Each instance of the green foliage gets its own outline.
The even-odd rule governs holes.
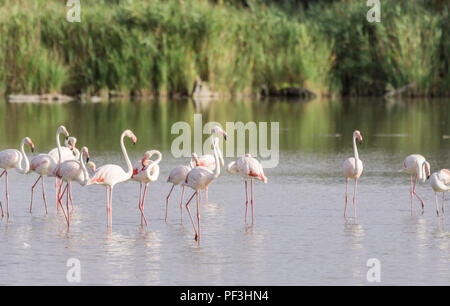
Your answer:
[[[288,86],[303,86],[319,94],[368,95],[382,95],[387,88],[396,88],[413,82],[417,84],[414,95],[437,95],[448,94],[450,53],[448,11],[448,6],[437,0],[429,9],[421,2],[390,0],[383,1],[381,23],[369,24],[365,18],[368,8],[365,1],[293,1],[293,5],[302,9],[290,11],[289,0],[278,6],[269,1],[145,0],[82,1],[81,23],[71,23],[66,20],[67,8],[62,1],[20,1],[0,0],[0,92],[16,93],[64,92],[72,94],[83,92],[91,94],[105,89],[124,94],[187,94],[191,92],[197,76],[209,83],[215,91],[223,93],[253,93],[268,92]]]

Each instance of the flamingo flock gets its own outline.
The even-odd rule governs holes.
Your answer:
[[[144,204],[149,184],[158,180],[160,172],[159,164],[162,159],[162,153],[156,150],[146,151],[141,159],[132,164],[128,155],[124,139],[130,139],[134,145],[138,139],[131,130],[125,130],[120,137],[120,145],[126,165],[126,169],[114,164],[108,164],[98,167],[91,161],[88,148],[84,146],[79,151],[76,147],[77,139],[70,135],[66,127],[60,125],[56,132],[56,147],[47,153],[38,154],[29,161],[24,149],[26,143],[34,153],[34,145],[29,137],[25,137],[20,144],[20,150],[12,149],[5,150],[0,152],[0,168],[5,170],[0,174],[0,178],[5,175],[7,209],[5,215],[9,216],[8,170],[14,168],[21,174],[35,173],[39,175],[31,188],[30,213],[32,213],[35,188],[40,181],[46,215],[48,211],[47,198],[45,190],[45,177],[55,177],[55,196],[56,208],[62,210],[69,229],[70,227],[70,216],[74,209],[74,203],[72,195],[72,181],[84,187],[91,185],[102,185],[106,187],[106,200],[107,228],[112,228],[112,202],[114,185],[132,180],[140,184],[138,206],[141,219],[141,226],[148,225],[144,212]],[[189,164],[176,167],[171,171],[167,180],[172,186],[166,198],[166,212],[165,221],[167,221],[167,213],[170,196],[177,185],[182,187],[180,206],[182,215],[185,187],[191,188],[194,192],[185,205],[195,232],[195,240],[200,241],[200,204],[201,198],[200,191],[205,189],[205,199],[208,204],[208,187],[220,174],[221,169],[224,165],[224,159],[216,135],[221,135],[226,142],[227,137],[226,132],[216,125],[211,129],[210,140],[213,154],[199,156],[193,153]],[[260,179],[266,183],[267,179],[259,162],[248,154],[237,161],[239,166],[235,172],[233,166],[226,169],[231,173],[240,173],[246,181],[250,178],[252,189],[252,208],[253,206],[253,179]],[[197,196],[196,225],[191,214],[189,205],[194,197]],[[3,218],[5,214],[0,201],[0,206]],[[64,146],[61,145],[61,134],[64,138]],[[253,223],[253,207],[252,209],[252,225]]]
[[[38,154],[30,160],[25,152],[25,145],[29,146],[33,153],[35,148],[32,140],[28,137],[23,138],[19,146],[20,150],[10,149],[0,151],[0,167],[4,170],[0,173],[0,178],[5,177],[6,204],[6,217],[10,217],[10,206],[8,186],[8,170],[15,168],[21,174],[35,173],[39,175],[31,188],[30,213],[32,213],[34,192],[40,180],[46,215],[48,211],[47,198],[45,190],[45,177],[55,177],[55,202],[57,210],[61,209],[70,229],[70,216],[74,209],[72,190],[72,181],[84,187],[91,185],[101,185],[106,187],[106,203],[107,227],[112,228],[112,199],[115,185],[129,181],[136,181],[140,186],[138,205],[141,221],[141,226],[148,225],[147,219],[144,213],[144,206],[149,184],[157,181],[160,173],[159,163],[162,159],[162,153],[156,150],[147,150],[142,157],[132,165],[125,144],[125,139],[130,139],[134,145],[138,139],[131,130],[126,130],[121,134],[119,142],[126,165],[126,170],[115,164],[108,164],[98,167],[91,161],[88,148],[84,146],[79,151],[76,147],[77,139],[70,135],[65,126],[59,126],[56,132],[56,147],[47,153]],[[218,134],[226,141],[228,135],[218,125],[211,129],[210,142],[213,153],[199,156],[193,152],[188,165],[180,165],[171,170],[167,180],[172,186],[166,198],[166,206],[165,221],[167,221],[170,196],[176,186],[181,186],[180,211],[182,217],[185,188],[188,187],[194,191],[185,204],[194,232],[194,239],[200,242],[200,215],[201,191],[205,190],[205,203],[208,204],[208,188],[218,178],[225,163],[219,143]],[[430,175],[430,163],[420,154],[410,154],[404,160],[401,171],[410,175],[411,215],[413,211],[414,195],[420,202],[423,213],[425,205],[423,200],[416,192],[416,183],[423,183],[431,177],[431,186],[435,193],[436,214],[440,214],[437,193],[442,193],[442,203],[441,214],[444,214],[445,191],[450,190],[450,170],[442,169]],[[267,183],[268,179],[260,162],[248,153],[227,165],[226,169],[229,174],[238,174],[244,179],[245,193],[245,213],[244,222],[247,226],[248,205],[251,204],[251,225],[254,225],[254,181],[258,180]],[[356,201],[358,179],[363,173],[363,163],[359,157],[357,142],[361,145],[363,138],[361,132],[355,129],[352,136],[353,156],[346,159],[343,164],[343,172],[346,183],[344,218],[347,218],[348,194],[349,180],[354,180],[353,200],[354,220],[357,216]],[[196,196],[196,223],[191,213],[190,204]],[[0,201],[2,219],[5,215],[4,209]],[[61,143],[61,134],[65,137],[63,147]],[[64,206],[63,202],[64,195],[66,196]]]

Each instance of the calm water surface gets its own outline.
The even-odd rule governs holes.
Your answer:
[[[419,101],[345,100],[315,101],[307,103],[236,101],[197,106],[188,101],[113,102],[104,104],[26,105],[0,103],[0,149],[16,147],[25,134],[33,139],[37,153],[47,152],[55,146],[55,130],[60,123],[66,125],[70,133],[78,138],[78,144],[89,146],[91,158],[98,166],[107,163],[125,164],[121,155],[118,139],[123,129],[131,128],[139,138],[135,147],[127,143],[131,159],[135,162],[147,149],[160,149],[163,154],[159,181],[150,186],[145,208],[149,224],[148,228],[139,227],[140,217],[137,206],[139,186],[133,182],[116,185],[113,199],[113,229],[109,234],[106,226],[105,188],[101,186],[73,187],[75,206],[69,233],[63,215],[55,210],[53,179],[46,180],[50,214],[45,215],[40,188],[36,191],[33,214],[28,213],[31,186],[37,174],[21,175],[13,170],[9,174],[11,218],[0,221],[0,284],[66,284],[67,260],[74,257],[81,261],[81,284],[178,285],[296,285],[307,284],[352,285],[367,284],[368,258],[378,258],[381,263],[381,284],[429,284],[450,285],[450,217],[437,218],[434,209],[434,195],[428,182],[418,187],[417,191],[425,200],[425,213],[420,215],[420,203],[415,201],[413,218],[410,214],[409,176],[398,172],[406,155],[414,152],[424,154],[431,163],[432,171],[450,166],[450,138],[450,100]],[[175,159],[170,152],[171,141],[177,136],[170,133],[171,124],[180,120],[192,123],[194,113],[203,113],[203,122],[216,121],[224,125],[226,121],[280,121],[280,162],[278,167],[266,170],[269,184],[255,183],[255,226],[244,226],[244,184],[240,177],[223,172],[210,188],[210,204],[201,206],[202,238],[200,247],[195,241],[192,227],[185,210],[181,222],[179,205],[180,189],[175,189],[170,203],[168,223],[164,223],[165,198],[171,186],[165,182],[170,170],[177,165],[188,163],[186,158]],[[343,161],[352,154],[351,135],[355,128],[361,129],[365,142],[358,148],[365,168],[358,185],[358,220],[343,218],[345,182],[340,171]],[[4,203],[4,178],[0,182],[0,200]],[[349,216],[354,212],[349,205]]]

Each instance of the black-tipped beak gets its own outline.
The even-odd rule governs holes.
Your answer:
[[[227,135],[224,135],[225,142],[227,139]]]
[[[66,135],[65,140],[68,140],[69,137],[67,136]]]
[[[88,158],[90,157],[86,157],[86,163],[88,163],[90,159]]]
[[[133,142],[133,145],[136,145],[136,142]]]
[[[428,175],[427,178],[428,180],[430,177],[430,175]]]
[[[31,152],[34,152],[34,147],[32,147],[31,150]]]

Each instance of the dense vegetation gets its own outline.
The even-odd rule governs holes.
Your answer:
[[[418,1],[382,0],[381,23],[368,23],[366,0],[281,1],[277,6],[274,1],[226,0],[209,1],[205,0],[127,0],[81,1],[81,23],[71,23],[66,20],[67,9],[63,0],[54,1],[0,0],[0,93],[40,93],[55,92],[96,94],[100,92],[115,92],[128,95],[167,94],[190,94],[197,76],[206,81],[218,92],[226,94],[242,94],[266,93],[288,86],[301,86],[319,94],[366,95],[382,95],[388,90],[415,82],[416,86],[412,93],[421,96],[450,95],[450,75],[449,4],[445,1]]]

